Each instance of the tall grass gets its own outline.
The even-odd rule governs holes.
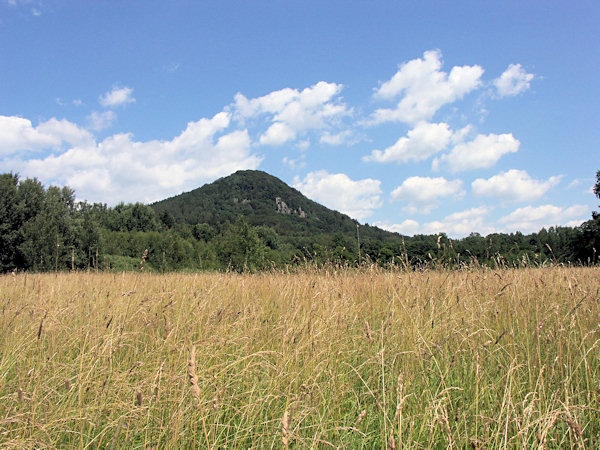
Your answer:
[[[516,270],[462,270],[450,271],[308,270],[295,273],[231,274],[99,274],[91,273],[0,276],[0,446],[8,448],[186,448],[341,447],[345,448],[516,447],[598,447],[600,443],[600,354],[600,269],[551,267]]]

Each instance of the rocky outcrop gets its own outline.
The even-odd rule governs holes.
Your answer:
[[[280,197],[276,197],[275,199],[276,207],[278,213],[290,215],[291,214],[295,214],[302,218],[306,218],[307,216],[306,212],[301,209],[300,207],[296,209],[292,210]]]
[[[276,202],[277,212],[280,213],[284,214],[288,214],[288,215],[292,213],[292,211],[288,206],[280,197],[276,197],[275,202]]]

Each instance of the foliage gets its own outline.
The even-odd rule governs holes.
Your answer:
[[[94,246],[98,247],[98,223],[92,216],[92,209],[84,205],[76,203],[74,191],[65,186],[61,189],[51,186],[46,190],[37,179],[19,180],[17,175],[5,174],[0,177],[0,227],[2,231],[0,241],[0,270],[4,272],[15,269],[40,271],[73,268],[83,268],[90,263],[87,253]]]
[[[593,191],[597,198],[598,197],[600,200],[600,170],[598,170],[596,174],[596,182],[593,188]]]
[[[142,256],[146,251],[144,271],[211,270],[256,271],[270,268],[314,264],[324,266],[331,263],[350,266],[373,263],[385,267],[421,267],[435,264],[450,267],[478,264],[494,267],[507,264],[514,267],[555,263],[589,264],[598,263],[600,244],[600,217],[597,213],[580,227],[552,227],[528,235],[495,233],[484,237],[475,233],[458,240],[451,240],[445,234],[408,237],[358,223],[346,215],[328,209],[310,200],[275,177],[259,171],[241,171],[192,191],[151,205],[120,203],[113,207],[98,203],[76,202],[73,189],[52,187],[45,188],[37,179],[21,180],[13,173],[0,175],[0,273],[15,270],[39,271],[81,269],[112,270],[139,270]],[[600,170],[594,192],[600,196]]]
[[[217,250],[217,254],[220,260],[228,262],[228,268],[240,272],[247,270],[254,270],[261,269],[264,264],[265,244],[259,239],[258,234],[254,228],[250,227],[241,215],[235,223],[227,227],[223,234],[223,239],[218,240]]]

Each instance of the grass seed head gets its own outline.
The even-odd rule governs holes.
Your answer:
[[[395,440],[393,434],[392,434],[389,439],[388,442],[388,450],[394,450],[396,449],[396,445]]]
[[[200,405],[200,390],[198,384],[198,378],[196,372],[195,350],[195,346],[191,346],[190,357],[188,364],[188,374],[190,381],[191,386],[192,394],[198,405]]]
[[[371,329],[369,324],[367,320],[365,323],[365,330],[366,336],[368,341],[371,342],[373,341]]]
[[[281,422],[282,426],[282,441],[283,445],[287,448],[289,444],[289,414],[287,410],[286,410],[283,415]]]
[[[356,428],[364,418],[365,417],[367,412],[365,408],[359,415],[355,423],[354,427]]]

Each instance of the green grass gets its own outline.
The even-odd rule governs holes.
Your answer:
[[[244,448],[283,447],[283,413],[289,416],[287,435],[290,447],[397,448],[599,447],[600,331],[599,303],[600,269],[555,267],[517,270],[482,270],[401,272],[372,270],[311,270],[295,273],[241,274],[99,274],[91,273],[0,276],[0,446],[4,448]],[[193,345],[200,395],[198,403],[193,396],[187,369]]]

